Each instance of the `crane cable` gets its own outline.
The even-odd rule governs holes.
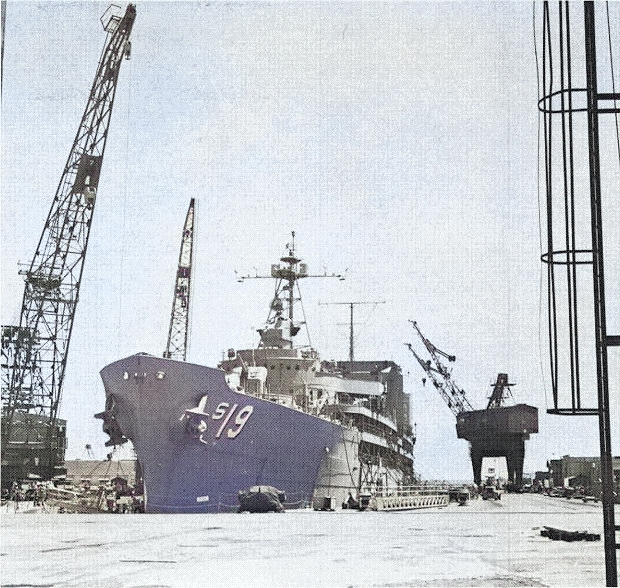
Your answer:
[[[539,365],[545,400],[545,405],[548,410],[549,406],[542,350],[543,345],[542,340],[542,304],[544,275],[542,262],[539,267],[538,317],[538,321]],[[537,188],[539,239],[539,254],[542,258],[543,247],[542,240],[541,190],[541,176],[540,172],[541,166],[541,113],[539,109],[537,120]],[[537,96],[541,95],[541,81],[536,31],[536,1],[532,2],[532,22],[534,55],[536,68],[537,90]]]
[[[616,96],[616,91],[614,69],[613,53],[612,49],[611,32],[610,22],[609,1],[607,1],[606,4],[607,29],[609,50],[610,67],[612,87],[612,93]],[[615,97],[613,101],[614,105],[615,113],[616,139],[619,163],[620,161],[620,132],[618,111],[618,102]]]
[[[537,143],[537,191],[540,252],[544,262],[542,237],[543,231],[541,192],[542,141],[544,136],[547,213],[547,228],[548,250],[547,254],[548,296],[549,349],[554,407],[558,405],[559,376],[558,323],[552,236],[553,225],[550,217],[553,204],[551,152],[553,135],[551,123],[554,112],[551,103],[554,95],[560,95],[561,105],[558,112],[561,116],[562,167],[560,172],[563,176],[567,278],[571,392],[573,407],[580,407],[581,402],[580,393],[578,315],[576,257],[575,186],[573,149],[574,139],[572,113],[583,109],[573,108],[572,99],[573,93],[582,89],[572,87],[570,51],[570,29],[568,15],[569,6],[566,4],[566,20],[565,25],[561,6],[559,14],[560,37],[559,44],[560,91],[553,92],[554,66],[558,67],[553,59],[549,9],[546,2],[543,11],[543,23],[542,28],[543,50],[541,67],[537,43],[536,24],[536,6],[533,2],[533,34],[539,104]],[[620,162],[620,128],[616,95],[613,47],[611,32],[609,2],[606,2],[607,36],[612,90],[614,97],[616,147]],[[539,357],[546,403],[548,403],[542,356],[542,295],[544,275],[541,264],[539,284]],[[564,75],[567,71],[567,86],[564,92]],[[568,95],[568,106],[564,104],[564,94]],[[566,30],[566,40],[562,35]]]
[[[533,19],[534,49],[536,60],[537,82],[539,100],[538,131],[538,163],[537,170],[538,184],[537,193],[539,213],[539,242],[541,257],[544,261],[542,240],[543,224],[541,213],[542,203],[540,174],[542,165],[541,160],[542,143],[540,134],[544,135],[544,168],[546,184],[546,198],[548,211],[552,208],[551,191],[551,184],[552,170],[549,157],[552,135],[550,128],[552,109],[546,105],[545,88],[549,86],[549,100],[551,100],[553,84],[553,57],[551,49],[551,38],[549,8],[546,2],[543,8],[543,19],[541,35],[543,40],[542,53],[542,67],[538,66],[540,62],[536,40],[536,6],[533,2]],[[547,216],[547,238],[550,258],[547,262],[547,289],[548,313],[549,354],[551,373],[551,383],[554,405],[557,405],[558,358],[557,353],[558,348],[557,341],[558,330],[553,255],[553,248],[550,238],[552,234],[552,225],[548,214]],[[541,265],[539,288],[539,343],[542,347],[541,335],[543,274]],[[548,404],[545,381],[543,371],[543,383],[546,401]],[[546,67],[548,61],[549,80],[547,84]]]
[[[123,189],[121,206],[122,212],[121,226],[122,240],[122,251],[127,251],[127,211],[128,189],[128,179],[129,177],[128,166],[130,146],[130,136],[129,129],[131,118],[132,90],[132,85],[134,81],[132,60],[129,58],[128,84],[127,103],[125,117],[125,141],[124,166],[122,174]],[[120,258],[119,281],[119,286],[118,290],[119,294],[117,321],[118,337],[122,333],[123,315],[123,308],[124,290],[123,285],[125,265],[125,255],[121,254]],[[123,340],[119,338],[116,340]]]

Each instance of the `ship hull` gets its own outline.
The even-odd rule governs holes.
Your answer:
[[[324,470],[330,454],[344,443],[346,429],[339,424],[272,402],[234,391],[228,386],[222,370],[142,354],[138,354],[106,366],[101,373],[106,392],[106,411],[99,416],[104,419],[104,430],[111,431],[112,442],[117,442],[121,434],[132,442],[143,471],[146,511],[152,513],[191,513],[233,510],[238,507],[238,492],[254,486],[269,485],[282,490],[290,501],[302,506],[311,502],[320,472]]]

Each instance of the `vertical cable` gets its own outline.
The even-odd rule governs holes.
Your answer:
[[[579,339],[577,281],[576,235],[574,153],[573,112],[572,55],[570,33],[570,26],[569,3],[565,2],[566,18],[567,69],[567,80],[569,135],[569,195],[570,225],[571,229],[570,238],[570,247],[567,247],[567,260],[571,273],[571,280],[569,284],[569,316],[572,321],[573,328],[568,328],[572,338],[571,343],[573,347],[572,352],[574,368],[571,369],[571,378],[574,384],[575,392],[575,398],[573,404],[573,409],[581,409],[580,383]],[[572,292],[570,288],[570,283],[572,283]]]
[[[560,111],[562,178],[564,214],[563,220],[565,243],[567,291],[568,300],[569,344],[570,382],[572,407],[576,402],[575,394],[574,375],[575,371],[574,358],[573,329],[572,298],[572,276],[569,258],[571,247],[570,207],[568,191],[568,174],[569,176],[567,145],[568,141],[567,132],[567,111],[566,107],[565,76],[566,63],[565,50],[565,30],[564,15],[560,4],[558,13],[559,65],[560,78],[559,83]],[[567,45],[566,50],[570,51]]]
[[[609,50],[610,64],[612,87],[612,91],[615,97],[616,93],[614,66],[611,36],[609,8],[609,2],[606,2],[606,11],[607,27]],[[616,131],[616,140],[619,162],[620,160],[620,132],[618,116],[618,102],[614,96],[614,108],[616,111],[614,115]]]
[[[548,285],[548,311],[550,356],[552,387],[555,409],[558,405],[558,349],[555,282],[554,269],[553,225],[552,220],[553,205],[552,198],[552,169],[551,162],[552,140],[552,110],[551,106],[553,83],[553,57],[551,43],[551,34],[550,19],[548,3],[544,3],[543,13],[543,97],[545,93],[548,98],[543,98],[543,113],[545,144],[545,164],[546,186],[547,215]]]
[[[537,119],[537,190],[538,215],[539,255],[543,256],[542,229],[541,200],[541,144],[541,116],[540,107]],[[542,264],[539,273],[538,312],[538,331],[539,361],[545,399],[545,406],[549,408],[547,393],[545,373],[542,355],[542,298],[544,274]],[[537,92],[537,96],[542,96],[541,85],[541,76],[536,29],[536,2],[532,2],[532,25],[534,56],[536,68]]]

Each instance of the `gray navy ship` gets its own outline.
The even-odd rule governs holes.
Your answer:
[[[406,490],[417,482],[413,466],[415,437],[410,419],[409,395],[403,391],[402,369],[391,360],[351,361],[322,361],[314,347],[295,345],[295,338],[304,324],[295,320],[295,306],[300,303],[299,281],[309,276],[307,266],[296,256],[294,239],[279,262],[270,268],[276,286],[265,327],[259,330],[260,342],[255,349],[229,350],[217,368],[140,353],[105,366],[101,372],[106,394],[105,411],[97,415],[110,439],[107,445],[118,445],[131,440],[143,473],[146,511],[153,513],[223,512],[237,504],[238,493],[253,487],[272,486],[286,495],[286,508],[310,506],[325,509],[362,503],[366,505],[373,496],[412,496]],[[398,501],[402,504],[433,505],[432,501]]]

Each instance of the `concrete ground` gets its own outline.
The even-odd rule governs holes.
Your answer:
[[[603,541],[566,543],[540,536],[542,525],[603,534],[602,508],[599,504],[527,494],[502,496],[500,501],[473,500],[465,506],[392,513],[345,511],[328,512],[292,511],[280,514],[147,515],[73,515],[36,512],[4,506],[1,521],[1,583],[5,588],[26,587],[144,588],[167,587],[309,587],[361,587],[384,588],[442,586],[605,586]]]

